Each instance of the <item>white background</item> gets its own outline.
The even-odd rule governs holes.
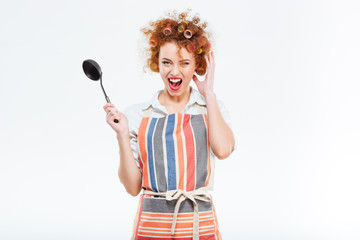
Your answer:
[[[360,239],[360,179],[359,74],[360,54],[360,5],[358,1],[186,1],[69,1],[18,1],[2,0],[0,10],[0,149],[0,239],[130,239],[138,199],[127,194],[116,176],[119,158],[115,133],[106,123],[103,107],[106,103],[99,83],[86,79],[81,67],[83,60],[91,58],[99,62],[104,73],[104,86],[112,102],[121,110],[134,103],[147,101],[162,85],[159,75],[143,73],[142,42],[141,28],[173,9],[182,10],[191,8],[209,23],[209,30],[213,32],[216,67],[215,92],[231,112],[232,122],[238,149],[225,161],[217,161],[214,198],[222,235],[225,240],[240,239],[244,240],[333,239]]]

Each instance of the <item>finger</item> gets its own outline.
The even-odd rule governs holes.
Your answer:
[[[110,110],[109,108],[107,113],[109,114],[113,114],[115,116],[119,116],[119,117],[124,115],[124,114],[120,112],[115,108],[111,108]]]
[[[104,106],[104,108],[110,106],[115,106],[111,103],[106,103]]]
[[[106,112],[106,110],[109,106],[110,107],[115,107],[112,103],[108,103],[104,105],[103,108]]]
[[[211,60],[213,66],[215,66],[215,61],[214,52],[211,52],[210,56]]]
[[[106,116],[109,117],[113,115],[114,114],[110,111],[108,111]]]
[[[192,78],[196,85],[200,84],[200,82],[195,74],[193,76],[193,78]]]
[[[111,107],[106,106],[108,107],[105,108],[105,112],[107,113],[111,112]]]
[[[107,120],[110,120],[112,122],[115,118],[119,120],[121,119],[121,115],[113,112],[109,112],[106,117],[107,117]]]
[[[208,56],[207,65],[207,72],[212,72],[214,68],[214,65],[212,60],[210,56]]]
[[[209,70],[213,71],[215,66],[214,58],[213,53],[214,52],[210,52],[208,58],[208,63],[209,61],[208,68]]]
[[[209,58],[207,54],[205,57],[205,59],[207,66],[208,67],[210,63],[209,62]]]
[[[208,55],[209,62],[212,63],[212,52],[209,52]]]
[[[108,108],[109,112],[116,114],[119,114],[119,112],[116,108],[110,107]]]
[[[213,52],[209,52],[208,55],[208,60],[211,66],[213,65],[214,61],[214,57]]]
[[[207,73],[210,73],[212,69],[212,61],[211,63],[209,56],[207,59]]]

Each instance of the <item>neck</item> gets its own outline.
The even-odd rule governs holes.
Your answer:
[[[190,85],[187,90],[182,94],[178,96],[171,96],[165,88],[160,94],[158,98],[160,103],[161,104],[167,108],[170,106],[174,107],[172,108],[182,109],[185,107],[189,100],[191,91]]]

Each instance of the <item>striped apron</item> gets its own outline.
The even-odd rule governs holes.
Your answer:
[[[140,197],[137,213],[135,219],[132,240],[151,240],[156,239],[169,240],[173,239],[182,240],[217,240],[222,239],[219,231],[217,219],[212,199],[208,191],[213,189],[214,159],[210,151],[210,145],[208,139],[208,121],[205,107],[198,106],[198,114],[193,115],[180,113],[175,113],[159,118],[151,118],[152,107],[144,111],[144,115],[139,128],[138,137],[138,146],[140,167],[142,174],[142,184],[143,192]]]

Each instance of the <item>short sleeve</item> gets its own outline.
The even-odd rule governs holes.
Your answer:
[[[231,121],[230,113],[223,102],[221,100],[217,100],[217,103],[223,118],[230,128],[232,128]]]
[[[130,143],[134,158],[139,169],[140,169],[139,159],[138,150],[138,131],[141,121],[142,117],[142,113],[141,106],[138,104],[128,107],[124,112],[124,113],[128,120]]]
[[[217,100],[217,102],[218,106],[223,118],[229,127],[233,132],[234,134],[233,128],[232,130],[231,118],[230,113],[223,102],[221,100]],[[233,151],[236,149],[236,138],[235,141]]]

